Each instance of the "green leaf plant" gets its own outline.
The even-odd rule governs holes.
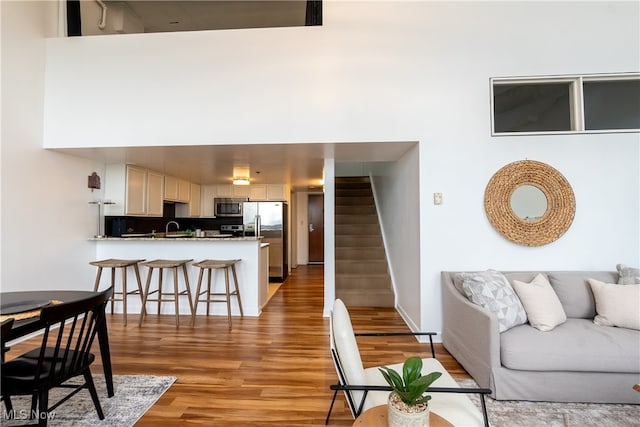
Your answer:
[[[423,364],[421,358],[414,356],[409,358],[403,363],[402,376],[393,369],[386,367],[381,367],[379,369],[386,381],[406,405],[410,406],[414,406],[422,404],[427,404],[432,397],[424,394],[431,384],[443,374],[435,371],[423,376],[421,372]]]

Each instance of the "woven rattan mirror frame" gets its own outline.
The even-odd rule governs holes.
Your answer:
[[[552,167],[544,163],[530,160],[523,160],[511,163],[503,167],[494,174],[486,187],[484,203],[487,216],[492,225],[499,233],[512,242],[527,246],[540,246],[548,244],[558,239],[568,230],[575,216],[575,197],[572,189],[565,177]],[[541,217],[533,221],[526,221],[517,216],[511,206],[511,197],[514,191],[522,185],[533,185],[539,189],[545,194],[547,201],[547,209]]]

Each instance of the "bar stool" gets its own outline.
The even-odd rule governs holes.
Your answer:
[[[124,325],[127,326],[127,299],[128,295],[136,294],[140,296],[141,302],[143,298],[143,291],[139,272],[138,263],[144,261],[144,259],[107,259],[103,260],[90,262],[91,265],[98,267],[97,274],[94,286],[94,292],[97,292],[102,274],[103,268],[111,268],[111,286],[114,290],[110,299],[111,303],[111,314],[114,315],[114,301],[122,301],[123,305],[123,313]],[[137,290],[128,291],[127,286],[127,268],[133,267],[136,276],[138,288]],[[116,291],[115,282],[116,268],[121,269],[122,280],[121,291]],[[121,298],[115,298],[118,294]]]
[[[157,314],[160,315],[162,303],[174,301],[175,305],[176,326],[179,326],[179,296],[186,296],[188,301],[192,316],[192,323],[194,311],[186,266],[193,259],[177,260],[173,260],[157,259],[152,261],[143,262],[139,265],[145,266],[149,268],[145,290],[143,296],[143,307],[139,322],[140,326],[146,313],[146,303],[149,301],[157,301],[158,305]],[[163,279],[163,269],[172,269],[173,273],[174,284],[173,299],[167,299],[162,296],[170,293],[162,293]],[[158,289],[149,292],[150,285],[154,268],[157,268],[159,273],[158,282]],[[185,289],[179,292],[178,283],[178,270],[181,266],[184,275]],[[155,299],[149,299],[149,296],[157,292],[159,296]]]
[[[210,304],[216,302],[226,302],[228,322],[230,331],[232,328],[232,322],[230,300],[230,296],[236,296],[238,303],[241,317],[243,313],[235,265],[241,261],[240,259],[224,260],[211,260],[207,259],[193,264],[193,266],[200,268],[197,288],[196,292],[192,323],[194,325],[198,302],[205,302],[207,305],[207,317],[209,313]],[[212,293],[212,271],[217,269],[223,269],[225,281],[225,292]],[[208,273],[207,289],[201,292],[203,274],[206,269]],[[230,292],[229,270],[231,270],[233,277],[235,290]],[[211,298],[224,295],[225,299],[213,299]],[[202,294],[206,294],[206,299],[199,299]]]

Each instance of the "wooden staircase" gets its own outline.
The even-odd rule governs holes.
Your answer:
[[[379,224],[369,177],[343,177],[335,179],[335,228],[336,262],[336,282],[335,287],[336,297],[342,299],[346,306],[394,307],[394,296]]]

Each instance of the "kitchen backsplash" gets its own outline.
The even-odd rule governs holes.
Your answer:
[[[230,217],[232,218],[176,218],[173,205],[165,204],[164,211],[165,216],[161,217],[110,216],[105,216],[105,225],[104,229],[107,236],[113,237],[117,237],[125,233],[149,233],[154,230],[157,232],[164,232],[166,226],[169,221],[176,221],[180,226],[179,230],[183,231],[191,229],[214,230],[220,230],[220,225],[242,224],[242,218]],[[176,227],[172,224],[169,231],[176,231]]]

